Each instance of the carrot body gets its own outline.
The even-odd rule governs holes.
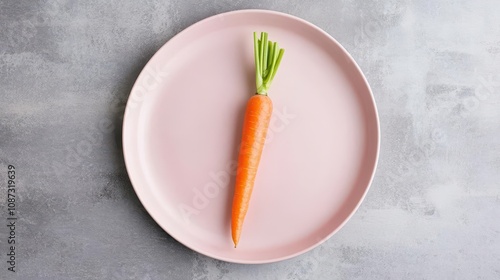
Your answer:
[[[247,213],[259,164],[265,141],[272,112],[272,100],[267,96],[257,94],[250,98],[247,104],[244,120],[240,150],[238,161],[238,167],[233,201],[232,216],[232,238],[236,248],[237,243],[238,244],[242,229],[244,219]]]
[[[254,32],[254,49],[256,80],[256,95],[250,98],[247,104],[243,127],[234,194],[232,210],[231,227],[232,237],[235,249],[239,242],[245,217],[249,208],[250,200],[268,129],[273,107],[271,99],[267,96],[267,92],[275,76],[284,52],[276,42],[268,41],[268,34],[262,31],[260,38],[259,40]]]

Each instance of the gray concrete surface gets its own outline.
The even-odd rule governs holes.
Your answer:
[[[0,0],[0,253],[0,279],[500,279],[500,22],[498,1],[324,1],[195,1],[191,0],[143,1],[14,1]],[[288,261],[264,265],[236,265],[210,259],[185,248],[166,234],[146,213],[132,189],[122,160],[120,128],[124,102],[138,73],[157,49],[174,35],[196,21],[218,13],[243,8],[266,8],[289,13],[304,18],[324,29],[346,47],[364,71],[374,91],[381,119],[382,141],[378,173],[364,203],[349,223],[336,235],[317,249]],[[17,273],[7,271],[8,236],[7,221],[7,167],[15,164],[17,189]]]

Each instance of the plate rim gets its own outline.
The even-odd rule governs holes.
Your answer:
[[[125,107],[122,126],[122,149],[126,170],[132,186],[139,200],[150,216],[165,232],[182,245],[200,254],[219,260],[232,263],[245,264],[261,264],[278,262],[293,258],[314,249],[324,243],[340,230],[352,217],[357,211],[364,200],[373,182],[379,162],[381,136],[379,115],[374,95],[369,83],[361,69],[349,52],[332,36],[321,28],[310,22],[297,16],[282,12],[264,9],[241,9],[221,13],[206,17],[190,25],[173,36],[159,48],[143,67],[136,79],[130,91]],[[142,198],[133,178],[130,175],[131,163],[127,160],[126,151],[126,139],[125,134],[128,130],[126,128],[129,112],[132,94],[137,86],[140,77],[144,75],[145,70],[154,60],[160,51],[165,48],[176,38],[189,31],[197,26],[209,21],[215,20],[229,15],[246,14],[244,13],[267,14],[292,19],[308,26],[319,32],[339,48],[354,66],[359,73],[365,85],[368,90],[370,99],[373,106],[376,126],[377,140],[374,162],[369,181],[360,199],[347,216],[335,229],[323,238],[318,240],[313,244],[301,250],[294,253],[279,257],[259,260],[246,260],[230,258],[214,254],[195,248],[177,236],[174,235],[158,221]]]

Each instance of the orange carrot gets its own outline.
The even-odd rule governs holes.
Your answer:
[[[262,31],[260,40],[257,39],[256,33],[254,33],[254,50],[256,74],[256,81],[257,93],[252,97],[248,101],[245,114],[243,128],[241,143],[233,202],[231,227],[232,237],[235,248],[238,244],[242,230],[244,220],[249,207],[250,200],[261,156],[263,149],[272,112],[272,100],[267,96],[267,92],[279,66],[284,50],[279,48],[276,42],[267,41],[268,34]]]

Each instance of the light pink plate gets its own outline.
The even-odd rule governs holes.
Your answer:
[[[195,251],[220,260],[241,263],[267,263],[290,258],[313,248],[334,234],[352,215],[366,194],[376,168],[379,146],[379,127],[376,109],[370,88],[361,71],[344,48],[325,32],[304,20],[282,13],[260,10],[243,10],[213,16],[193,25],[173,38],[156,53],[139,76],[133,88],[126,107],[123,131],[123,146],[127,170],[138,197],[155,221],[174,238]],[[239,246],[235,249],[230,236],[230,216],[234,182],[234,170],[246,101],[255,93],[253,47],[253,31],[265,31],[286,50],[279,70],[269,93],[274,105],[274,113]]]

